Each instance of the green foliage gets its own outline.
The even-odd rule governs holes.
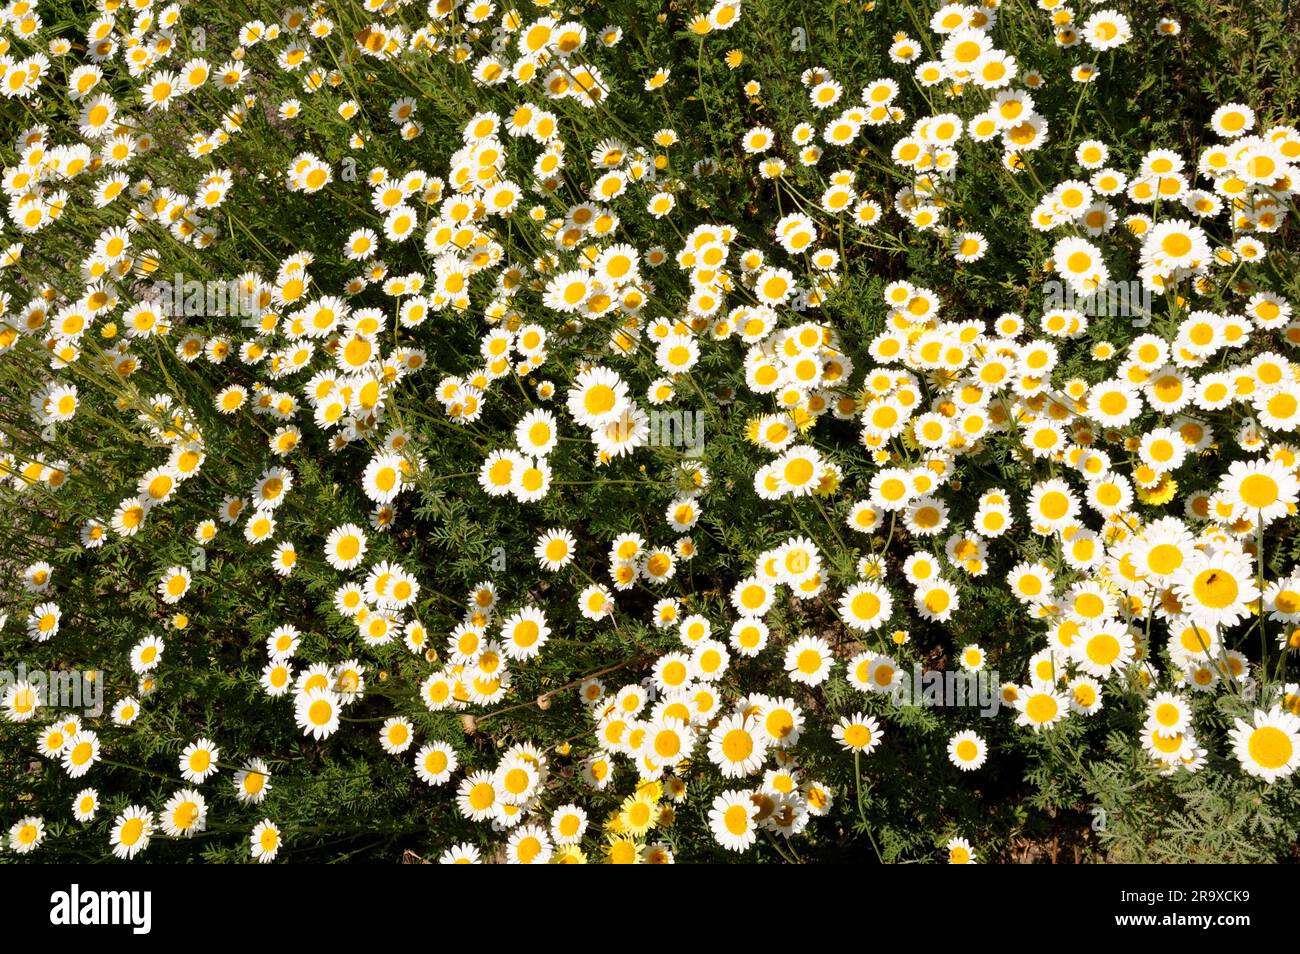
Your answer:
[[[252,826],[270,817],[284,833],[283,859],[306,862],[431,860],[462,841],[500,858],[504,836],[456,811],[454,787],[473,771],[492,771],[508,747],[528,741],[549,756],[553,783],[539,794],[540,816],[575,801],[591,815],[588,856],[604,853],[603,825],[637,786],[626,760],[603,791],[582,783],[583,760],[597,753],[592,715],[577,690],[594,673],[611,689],[646,678],[656,657],[681,647],[675,631],[651,625],[656,597],[673,594],[727,639],[731,589],[763,553],[796,534],[813,539],[826,560],[827,594],[809,602],[782,597],[768,617],[774,646],[755,659],[735,655],[717,689],[730,702],[763,693],[794,697],[810,723],[796,753],[802,779],[822,782],[834,801],[796,840],[765,833],[744,857],[718,846],[707,818],[714,797],[746,781],[722,779],[699,752],[670,823],[652,833],[682,860],[913,862],[939,860],[949,837],[968,837],[982,861],[1261,862],[1293,859],[1300,836],[1300,797],[1293,777],[1269,786],[1242,773],[1226,735],[1254,706],[1234,689],[1190,696],[1198,736],[1211,751],[1201,771],[1161,775],[1139,744],[1149,691],[1108,681],[1103,709],[1036,735],[1002,713],[910,707],[852,688],[841,665],[816,691],[789,682],[780,658],[798,635],[823,635],[844,660],[863,648],[893,653],[901,668],[957,669],[962,647],[977,643],[1005,682],[1020,682],[1045,633],[1004,585],[1010,568],[1025,559],[1062,567],[1059,541],[1022,532],[977,575],[958,574],[962,612],[943,625],[915,612],[901,564],[927,541],[888,520],[872,535],[847,529],[854,492],[762,502],[753,475],[771,457],[746,438],[746,424],[773,404],[746,387],[740,346],[710,340],[679,386],[678,404],[705,412],[704,456],[653,445],[597,466],[586,433],[565,416],[549,494],[533,505],[486,495],[475,478],[487,453],[515,447],[514,427],[546,378],[561,400],[589,354],[602,354],[619,319],[600,315],[577,328],[541,305],[553,247],[525,211],[535,200],[549,219],[587,197],[589,154],[610,136],[663,153],[679,205],[673,217],[653,218],[640,197],[618,207],[620,236],[669,250],[645,315],[676,320],[684,316],[691,283],[670,259],[695,225],[732,224],[738,248],[774,249],[773,224],[792,210],[814,212],[833,168],[853,168],[858,192],[887,208],[887,225],[822,227],[822,243],[843,257],[822,312],[859,370],[873,365],[867,346],[891,321],[883,290],[899,278],[936,291],[945,316],[987,322],[1014,310],[1036,325],[1054,237],[1026,226],[1040,195],[1076,172],[1072,150],[1085,136],[1106,141],[1114,167],[1133,170],[1150,148],[1169,148],[1195,163],[1217,105],[1249,104],[1265,125],[1300,122],[1297,22],[1276,1],[1115,3],[1136,25],[1134,42],[1096,57],[1098,80],[1070,83],[1079,54],[1056,43],[1046,13],[1020,1],[1001,5],[996,43],[1048,79],[1033,95],[1052,135],[1015,176],[1003,167],[999,142],[964,141],[947,213],[953,229],[981,231],[990,251],[979,263],[954,263],[947,233],[911,231],[889,207],[914,177],[888,155],[900,131],[873,132],[816,165],[801,165],[787,134],[812,118],[802,71],[820,66],[853,91],[877,77],[897,77],[907,120],[959,108],[984,92],[921,86],[886,53],[900,30],[939,52],[920,2],[747,3],[730,32],[694,35],[692,4],[621,0],[564,12],[595,30],[620,23],[622,45],[595,55],[612,93],[597,109],[534,95],[558,116],[571,167],[554,191],[540,189],[496,230],[505,261],[538,268],[518,295],[518,318],[543,324],[551,337],[545,367],[497,381],[477,421],[453,424],[436,393],[439,378],[482,368],[483,307],[498,291],[489,274],[472,278],[469,310],[443,310],[418,329],[400,327],[376,284],[356,300],[388,311],[382,348],[420,347],[429,368],[402,381],[349,447],[336,447],[302,400],[306,374],[285,385],[239,359],[180,361],[174,348],[184,332],[239,344],[258,335],[226,318],[188,317],[168,334],[129,341],[139,370],[119,374],[108,316],[96,320],[76,363],[54,369],[44,333],[23,333],[0,351],[0,427],[7,470],[41,460],[70,476],[61,490],[17,475],[0,492],[0,668],[100,670],[105,703],[140,696],[140,717],[128,728],[96,715],[102,762],[79,780],[36,752],[36,723],[0,723],[0,799],[6,824],[40,814],[47,836],[32,860],[103,860],[115,816],[132,803],[157,809],[180,787],[179,754],[200,736],[220,745],[221,774],[204,786],[210,821],[193,839],[157,837],[143,857],[152,861],[247,862]],[[469,41],[470,61],[410,52],[385,62],[358,54],[354,38],[373,18],[358,3],[327,3],[335,34],[315,44],[313,65],[339,70],[340,85],[307,94],[266,45],[247,48],[253,104],[240,131],[207,160],[185,157],[192,134],[213,128],[237,97],[208,88],[166,112],[144,112],[137,81],[115,66],[102,88],[140,117],[158,145],[129,168],[133,179],[190,196],[201,172],[232,170],[232,199],[205,217],[220,239],[201,251],[155,220],[141,217],[132,245],[157,250],[163,273],[219,281],[251,270],[272,278],[286,257],[309,248],[314,287],[333,295],[360,271],[343,250],[353,228],[383,228],[363,184],[340,180],[341,168],[445,171],[471,117],[522,103],[519,87],[476,84],[469,66],[491,48],[490,31]],[[491,579],[508,611],[534,604],[546,612],[553,634],[540,658],[515,668],[505,700],[456,712],[428,710],[419,687],[445,660],[446,636],[466,618],[466,594]],[[592,580],[608,584],[609,542],[625,532],[671,547],[664,513],[699,464],[710,474],[691,558],[667,588],[620,591],[614,620],[587,620],[576,595]],[[79,270],[102,230],[122,224],[123,205],[96,208],[80,186],[58,226],[31,237],[5,225],[0,246],[23,240],[22,262],[0,273],[12,316],[42,287],[54,302],[79,301],[87,279]],[[259,684],[270,634],[286,622],[301,631],[301,662],[364,661],[367,688],[330,739],[311,740],[294,723],[292,698],[270,698]],[[428,628],[431,654],[371,644],[335,603],[338,586],[384,560],[412,570],[422,587],[407,616]],[[145,471],[168,460],[170,430],[203,434],[203,467],[131,537],[113,533],[93,551],[77,540],[86,520],[108,521]],[[298,547],[292,576],[273,572],[269,547],[224,524],[197,564],[193,531],[280,462],[294,474],[274,535]],[[980,493],[1001,486],[1021,515],[1031,487],[1060,469],[1030,456],[1014,433],[989,436],[989,453],[962,462],[950,502],[954,527],[970,527]],[[80,107],[62,94],[73,62],[56,59],[49,96],[7,101],[0,122],[0,166],[18,164],[17,135],[40,122],[59,144],[76,141]],[[419,466],[389,528],[373,531],[360,473],[392,428],[403,428]],[[397,713],[412,719],[418,740],[451,743],[462,767],[447,786],[432,788],[379,746],[380,725]],[[834,599],[878,555],[896,600],[888,625],[858,640],[838,619]],[[229,385],[293,392],[302,443],[283,461],[267,451],[279,422],[264,414],[219,412],[212,398]],[[863,498],[875,470],[856,423],[827,416],[804,436]],[[1276,697],[1295,669],[1276,645],[1281,626],[1254,616],[1229,642],[1247,656],[1261,693]],[[1241,277],[1300,304],[1295,225],[1290,219]],[[259,1],[201,5],[209,60],[217,67],[249,18],[275,22],[282,11]],[[1102,318],[1064,352],[1055,377],[1096,383],[1112,372],[1089,354],[1092,344],[1132,340],[1131,318]],[[1244,413],[1225,413],[1216,445],[1178,474],[1179,496],[1216,487]],[[31,412],[31,394],[54,377],[78,386],[78,414],[45,434]],[[348,522],[368,528],[366,566],[348,576],[322,558],[329,530]],[[89,18],[77,3],[41,3],[45,41],[66,36],[80,63]],[[880,748],[857,759],[834,742],[831,727],[860,711],[886,727]],[[740,142],[756,124],[776,129],[788,167],[781,178],[762,177]],[[287,191],[284,171],[306,150],[332,166],[336,182],[320,195]],[[575,562],[559,574],[543,572],[533,554],[540,531],[563,526],[578,540]],[[1269,527],[1265,563],[1270,579],[1291,571],[1300,554],[1294,518]],[[230,777],[253,756],[268,763],[272,788],[260,805],[237,801]],[[389,276],[434,273],[433,256],[416,241],[383,249]],[[987,740],[989,762],[967,774],[948,760],[949,739],[968,728]],[[150,695],[130,667],[131,649],[151,633],[167,643]],[[63,612],[57,638],[36,643],[23,632],[28,613],[48,598]],[[620,367],[638,396],[662,373],[644,341]],[[160,600],[157,583],[171,566],[193,567],[194,586],[177,607]],[[404,141],[386,115],[390,102],[415,96],[423,133]],[[1162,295],[1150,330],[1172,339],[1187,309]],[[1240,304],[1231,272],[1199,306],[1227,313]],[[21,574],[37,560],[53,565],[52,593],[29,593]],[[93,822],[72,820],[73,796],[92,785],[103,801]],[[534,153],[513,146],[504,174],[531,184]],[[1134,254],[1111,251],[1112,278],[1137,278]],[[1154,36],[1158,16],[1178,18],[1178,36]],[[670,85],[646,92],[645,78],[671,66]],[[1148,659],[1170,672],[1160,639],[1149,640]],[[182,28],[177,63],[201,53]],[[427,21],[422,3],[396,12],[410,24]],[[681,142],[658,151],[657,129],[675,129]],[[289,97],[303,100],[295,120],[275,111]],[[360,104],[356,122],[339,117],[342,99]],[[134,303],[139,286],[120,281],[121,305]],[[920,459],[899,440],[893,458]],[[1287,348],[1276,334],[1255,350]],[[1165,508],[1134,507],[1148,521]]]

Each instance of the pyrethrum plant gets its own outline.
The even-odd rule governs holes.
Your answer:
[[[1300,296],[1294,215],[1300,165],[1296,26],[1277,3],[775,3],[323,2],[307,7],[48,2],[0,11],[0,473],[0,760],[8,856],[44,860],[838,861],[1272,861],[1291,857],[1300,832],[1297,542]]]

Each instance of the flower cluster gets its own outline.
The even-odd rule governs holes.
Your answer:
[[[1150,130],[1109,118],[1144,65],[1181,36],[1177,21],[1136,10],[941,2],[924,18],[857,12],[873,54],[866,61],[812,51],[753,70],[780,4],[727,0],[618,27],[546,2],[325,0],[245,20],[221,13],[201,40],[182,5],[104,0],[77,29],[26,0],[0,9],[2,211],[0,218],[0,468],[12,533],[0,549],[0,642],[6,656],[103,670],[106,711],[69,716],[49,680],[6,683],[0,709],[52,775],[74,780],[65,805],[28,804],[8,835],[18,854],[89,836],[120,859],[240,824],[239,856],[266,863],[314,842],[292,799],[339,756],[421,808],[426,852],[444,862],[653,862],[822,846],[845,820],[863,834],[881,752],[954,790],[997,770],[1001,749],[1044,759],[1127,740],[1129,770],[1171,786],[1211,774],[1268,794],[1300,767],[1300,689],[1287,670],[1300,646],[1300,572],[1293,561],[1300,482],[1300,326],[1288,239],[1300,185],[1300,132],[1260,92]],[[909,668],[991,677],[1002,714],[910,713]],[[969,821],[944,820],[903,851],[970,864],[985,850]],[[675,64],[710,56],[721,33],[737,44],[689,81]],[[1103,307],[1124,282],[1126,315]]]

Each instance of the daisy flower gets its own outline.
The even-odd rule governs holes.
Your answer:
[[[1244,772],[1270,783],[1293,774],[1300,763],[1300,718],[1276,706],[1266,712],[1256,708],[1250,720],[1238,718],[1228,735],[1235,754]]]
[[[1249,614],[1248,606],[1261,596],[1256,586],[1252,561],[1247,555],[1221,550],[1213,553],[1193,551],[1172,578],[1173,587],[1184,613],[1200,623],[1215,627],[1232,625]]]
[[[917,586],[914,595],[914,604],[917,611],[923,618],[937,622],[946,622],[959,607],[960,601],[955,587],[944,579],[936,579]]]
[[[739,852],[748,849],[757,839],[757,820],[758,808],[747,792],[739,791],[729,791],[714,797],[708,817],[711,832],[719,845],[730,850]]]
[[[187,593],[192,581],[191,573],[187,568],[180,566],[173,566],[164,572],[157,588],[158,593],[163,602],[167,604],[175,604]]]
[[[18,854],[27,854],[35,850],[44,839],[45,831],[43,819],[37,816],[28,816],[20,819],[11,826],[9,833],[9,847]]]
[[[984,764],[987,758],[987,745],[983,738],[973,731],[965,730],[954,734],[949,740],[947,748],[948,758],[953,765],[964,772],[976,770]]]
[[[166,834],[172,837],[189,837],[206,829],[206,803],[202,795],[195,789],[180,789],[170,797],[165,804],[161,816],[162,828]]]
[[[439,857],[439,864],[480,864],[480,851],[470,843],[466,842],[453,846],[442,853]]]
[[[100,744],[97,735],[88,729],[72,734],[62,752],[62,764],[64,769],[71,778],[78,778],[86,774],[100,758]]]
[[[260,863],[269,863],[273,861],[278,853],[282,844],[281,832],[278,826],[269,819],[262,819],[253,829],[250,835],[250,853],[252,858]]]
[[[754,774],[760,770],[766,758],[769,740],[758,732],[756,721],[741,714],[732,714],[722,719],[711,731],[708,740],[708,757],[725,778],[736,778]]]
[[[99,796],[97,790],[89,787],[78,792],[73,801],[73,815],[76,820],[83,823],[94,819],[99,807]]]
[[[341,702],[337,694],[328,688],[312,688],[298,696],[295,706],[295,720],[305,734],[317,739],[327,738],[338,729],[341,709]]]
[[[567,405],[570,412],[578,422],[591,428],[600,427],[614,420],[626,409],[629,398],[627,386],[617,374],[609,369],[597,367],[580,373],[569,391]]]
[[[325,559],[334,568],[338,570],[352,569],[360,563],[367,549],[366,535],[362,529],[354,524],[347,523],[335,528],[328,535],[325,545]]]
[[[208,739],[201,738],[186,746],[182,752],[179,761],[180,770],[183,778],[194,783],[201,783],[218,770],[219,749]]]
[[[1227,473],[1220,478],[1220,489],[1235,503],[1245,510],[1252,519],[1257,517],[1264,526],[1293,512],[1300,495],[1300,483],[1290,469],[1275,461],[1258,460],[1249,462],[1237,461],[1230,464]]]
[[[586,812],[575,804],[566,804],[558,807],[551,813],[550,828],[551,839],[558,845],[576,845],[580,842],[588,827],[588,817]]]
[[[977,863],[975,852],[971,844],[967,839],[960,837],[954,837],[947,842],[945,847],[949,864],[973,864]]]
[[[141,806],[130,805],[116,817],[110,835],[110,845],[115,856],[121,859],[131,859],[148,845],[153,833],[155,818],[152,812]]]
[[[1057,690],[1053,684],[1041,681],[1034,681],[1031,685],[1019,688],[1014,704],[1017,711],[1016,724],[1030,727],[1036,732],[1051,728],[1068,714],[1068,699]]]
[[[395,454],[382,454],[375,457],[368,463],[362,477],[363,489],[369,499],[381,504],[390,502],[402,490],[403,459]]]
[[[881,743],[882,731],[876,719],[859,712],[842,718],[832,729],[833,738],[847,751],[864,754],[870,754]]]
[[[839,603],[840,614],[848,626],[861,632],[870,632],[882,626],[892,613],[893,602],[891,593],[882,585],[877,583],[857,583],[846,590]]]

